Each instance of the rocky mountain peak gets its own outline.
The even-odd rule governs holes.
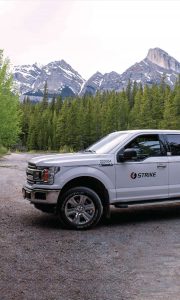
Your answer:
[[[141,61],[133,65],[121,74],[113,71],[109,73],[104,74],[97,72],[86,81],[82,77],[78,72],[74,69],[64,60],[53,61],[47,64],[42,66],[37,63],[30,65],[15,66],[13,72],[15,87],[20,94],[22,100],[25,95],[31,97],[32,100],[38,101],[42,98],[45,82],[47,82],[48,86],[49,95],[62,95],[63,98],[78,95],[90,94],[95,95],[97,91],[101,92],[108,91],[120,91],[126,88],[129,81],[140,83],[144,86],[145,85],[159,84],[162,82],[162,78],[165,78],[165,82],[172,88],[175,84],[180,73],[180,63],[166,52],[159,48],[149,49],[147,56]]]
[[[151,62],[165,69],[174,71],[178,73],[180,72],[180,64],[177,60],[172,57],[166,52],[163,50],[159,48],[155,48],[153,49],[149,49],[148,54],[146,58]]]
[[[59,64],[62,66],[60,67],[68,68],[72,68],[66,61],[62,59],[62,60],[59,61]]]

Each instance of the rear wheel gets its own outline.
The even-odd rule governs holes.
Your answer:
[[[59,202],[58,209],[58,215],[63,224],[75,229],[87,229],[97,224],[101,217],[103,212],[103,209],[101,201],[98,195],[92,190],[88,188],[84,187],[77,187],[69,190],[63,195]]]

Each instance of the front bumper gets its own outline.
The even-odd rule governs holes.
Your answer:
[[[43,189],[38,188],[32,189],[24,185],[22,191],[24,199],[26,199],[30,201],[32,203],[50,204],[57,204],[60,191],[61,190],[53,190]]]

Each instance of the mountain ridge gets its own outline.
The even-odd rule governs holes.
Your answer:
[[[120,91],[127,86],[129,80],[139,83],[151,85],[155,83],[157,84],[161,83],[163,76],[166,83],[171,87],[173,87],[180,72],[180,63],[166,52],[158,47],[157,48],[149,49],[146,57],[142,61],[138,62],[131,66],[121,74],[114,71],[103,74],[98,71],[91,76],[88,80],[84,80],[82,76],[75,70],[64,60],[54,61],[42,66],[37,63],[30,65],[15,66],[13,70],[13,74],[16,87],[22,97],[28,95],[33,99],[41,98],[43,93],[45,82],[47,82],[49,94],[64,95],[63,97],[90,94],[94,95],[98,91],[102,92],[110,90]]]

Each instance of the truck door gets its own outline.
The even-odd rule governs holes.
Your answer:
[[[169,148],[169,154],[168,158],[169,162],[169,198],[180,198],[180,134],[168,134],[166,135]]]
[[[122,149],[121,149],[117,155],[117,162],[115,167],[116,171],[116,185],[117,201],[132,201],[168,198],[168,162],[167,153],[163,143],[157,134],[141,134],[135,138],[130,142]],[[123,153],[125,149],[131,149],[136,151],[137,157],[126,160],[123,162],[118,161],[119,154]]]

